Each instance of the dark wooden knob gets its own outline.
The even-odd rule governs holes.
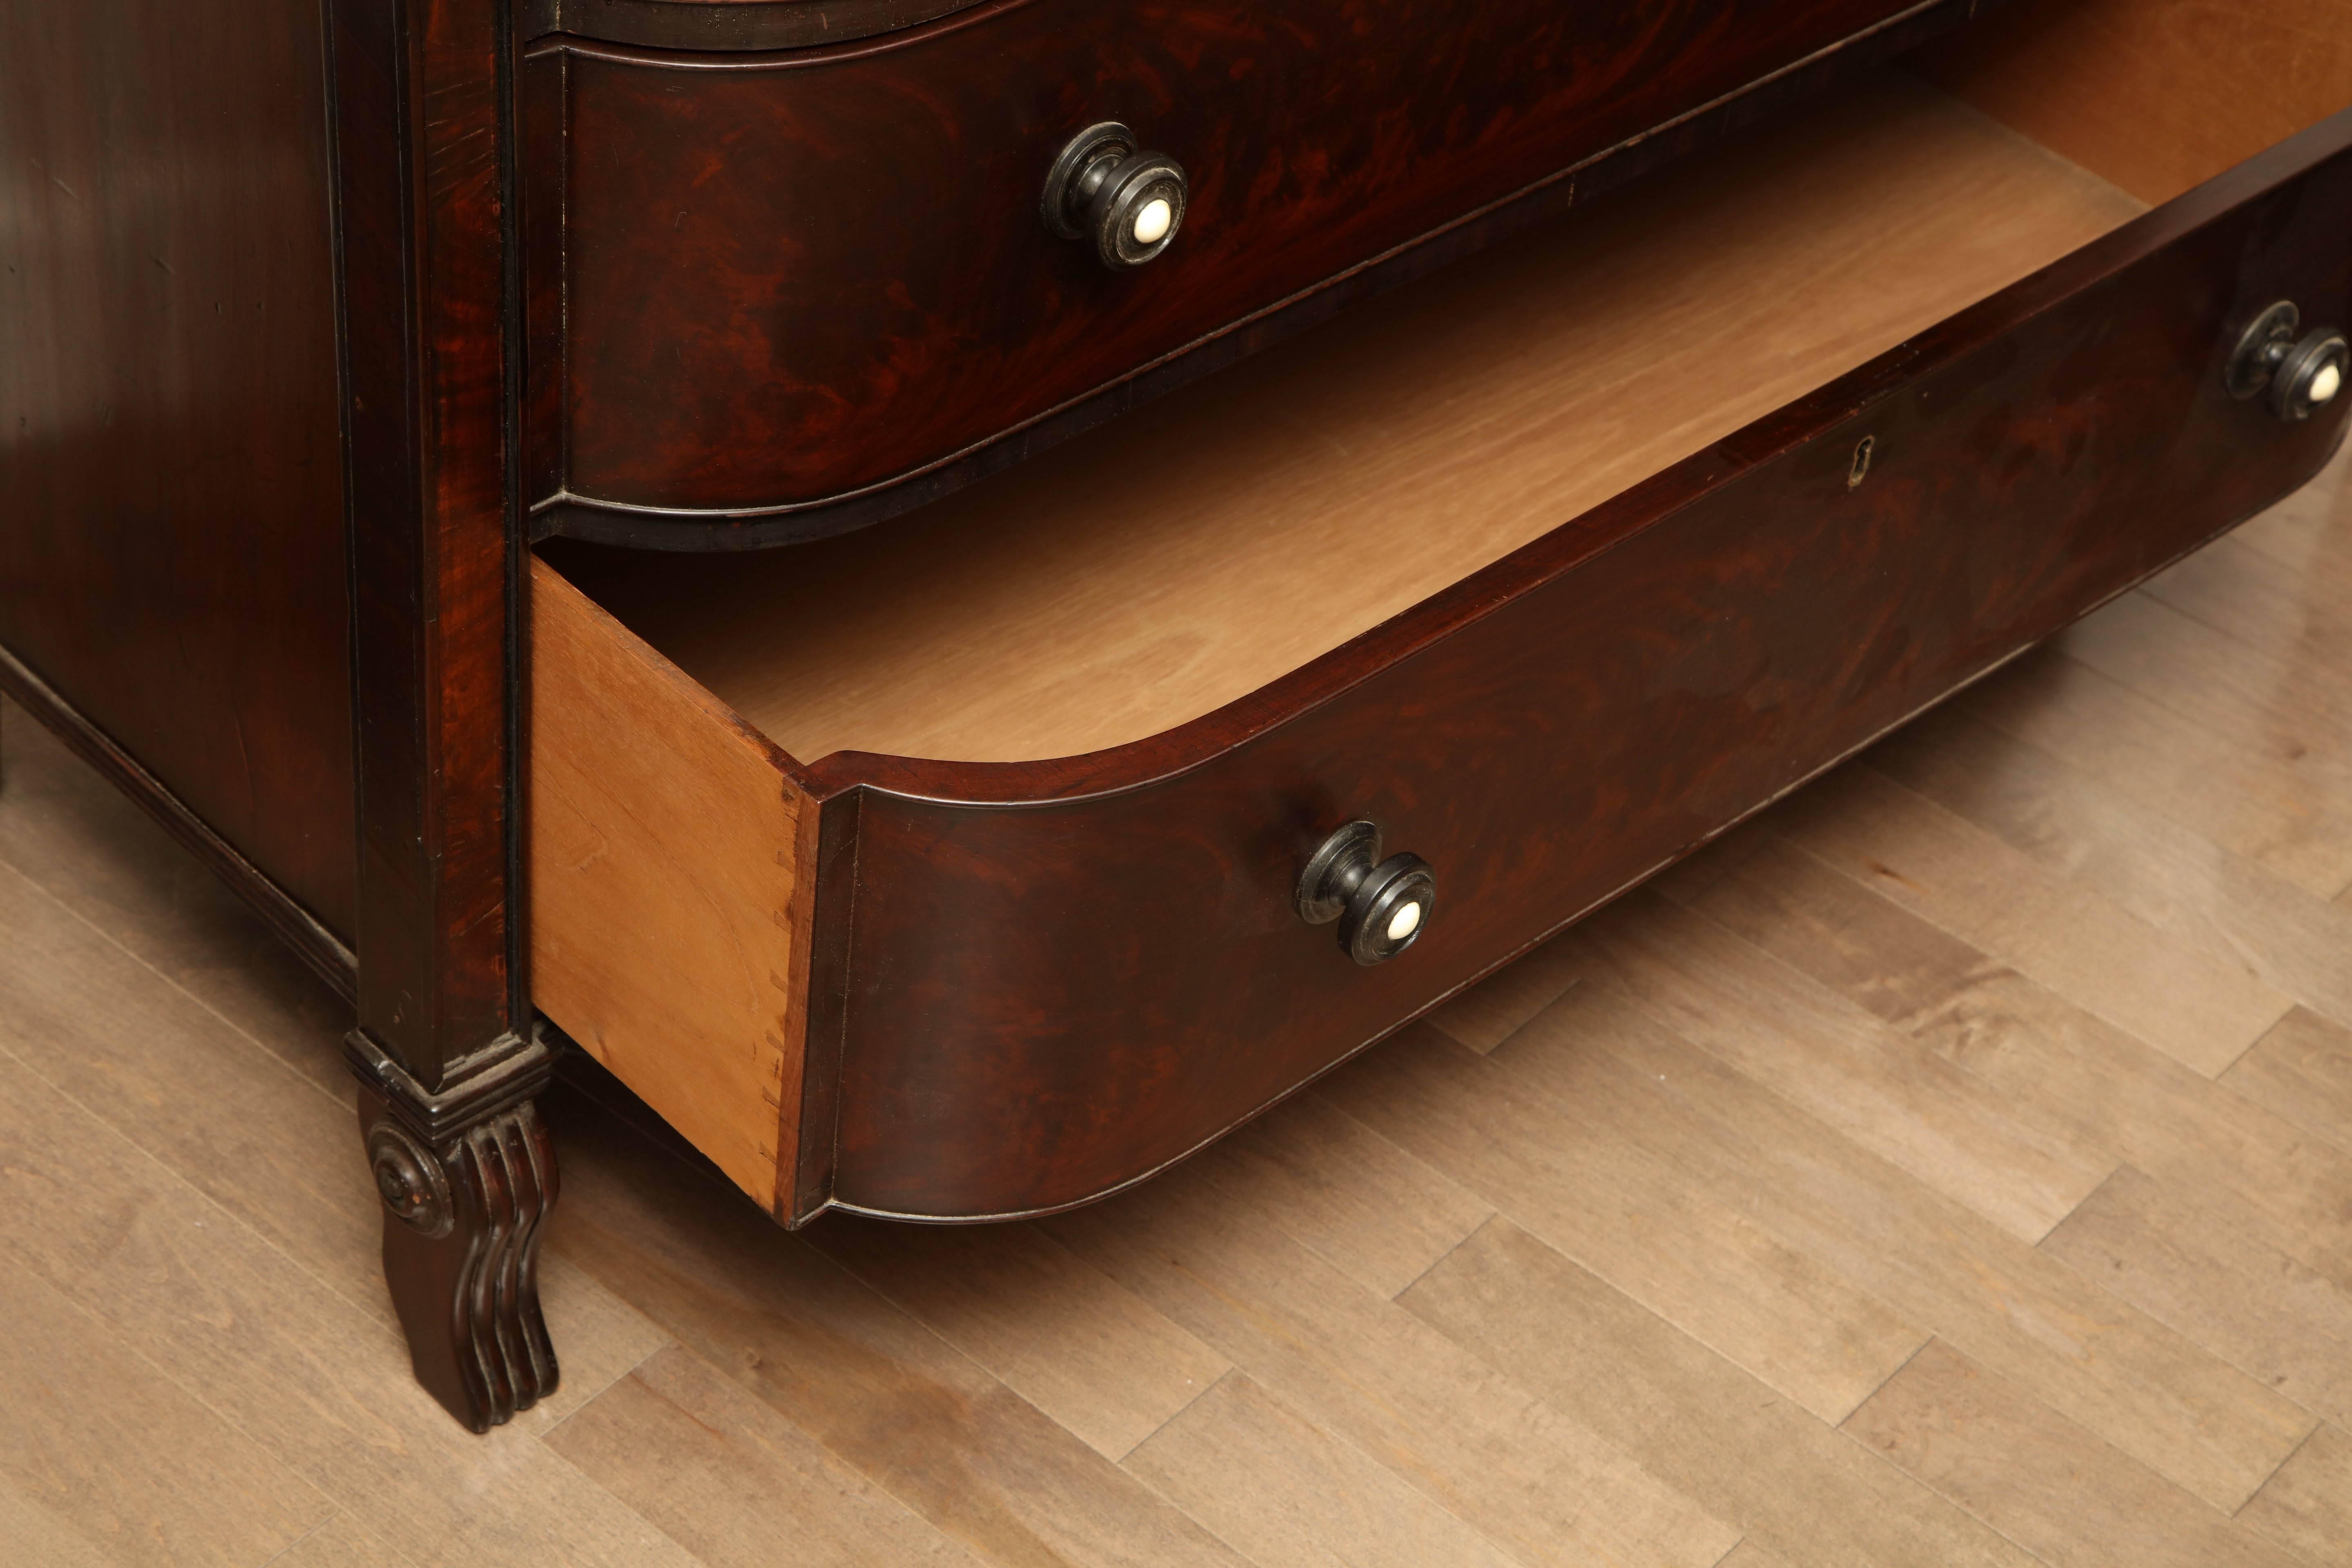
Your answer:
[[[1050,171],[1041,200],[1041,213],[1048,230],[1066,239],[1090,239],[1102,263],[1115,270],[1139,267],[1159,257],[1173,240],[1183,221],[1189,187],[1183,168],[1166,155],[1141,151],[1134,133],[1124,124],[1106,121],[1081,131],[1065,146]]]
[[[1434,877],[1430,865],[1416,855],[1403,853],[1381,859],[1381,833],[1374,823],[1359,819],[1331,833],[1310,857],[1298,882],[1296,898],[1299,914],[1309,925],[1337,921],[1339,944],[1358,963],[1370,966],[1393,958],[1414,943],[1426,927],[1434,901]]]
[[[2263,311],[2242,334],[2227,369],[2227,387],[2233,396],[2244,400],[2267,392],[2266,403],[2275,416],[2287,423],[2300,423],[2336,398],[2352,369],[2352,353],[2342,332],[2324,327],[2298,336],[2301,325],[2299,309],[2290,301],[2278,301]]]

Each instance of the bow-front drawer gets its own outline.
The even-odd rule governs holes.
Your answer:
[[[914,504],[1492,234],[1558,208],[1810,85],[1964,16],[1968,0],[1479,1],[1475,5],[1371,6],[1359,1],[991,0],[908,30],[811,48],[691,53],[555,37],[532,47],[522,75],[533,309],[532,481],[541,531],[674,547],[724,547],[835,531]]]
[[[931,508],[856,534],[747,556],[650,554],[562,541],[542,547],[534,585],[531,810],[534,986],[542,1007],[778,1215],[798,1220],[829,1205],[942,1219],[997,1216],[1084,1202],[1162,1166],[2316,472],[2344,432],[2345,323],[2352,303],[2352,113],[2263,150],[2273,132],[2218,111],[2159,144],[2140,132],[2179,101],[2179,70],[2231,71],[2227,37],[2108,65],[2040,22],[1941,70],[1951,90],[2045,134],[2065,157],[1945,91],[1895,72],[1825,110],[1481,256]],[[2352,103],[2352,59],[2339,53],[2297,89]],[[2252,6],[2240,41],[2258,63],[2273,8]]]

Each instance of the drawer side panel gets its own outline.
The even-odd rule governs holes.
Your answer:
[[[530,927],[534,998],[539,1007],[764,1206],[776,1207],[780,1172],[796,1163],[806,966],[806,900],[798,898],[803,799],[770,748],[719,703],[589,601],[544,563],[533,562],[530,814]]]

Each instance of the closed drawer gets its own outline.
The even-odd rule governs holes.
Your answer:
[[[2347,398],[2292,422],[2225,384],[2242,332],[2275,300],[2297,302],[2305,332],[2352,311],[2352,115],[2340,114],[2203,184],[2150,207],[2095,172],[2173,80],[2157,62],[2110,71],[2069,99],[2068,160],[1916,79],[1890,76],[1815,117],[1402,291],[1378,320],[1339,322],[918,515],[825,542],[729,559],[545,545],[535,573],[531,810],[534,986],[542,1007],[783,1219],[837,1205],[933,1219],[993,1217],[1081,1203],[1162,1166],[2315,472],[2341,437]],[[1367,967],[1297,910],[1299,874],[1327,834],[1360,817],[1434,868],[1435,906],[1405,952]],[[1987,100],[2066,41],[2026,37],[1948,72],[1958,92]],[[2352,103],[2352,60],[2326,90]]]
[[[1517,214],[1590,195],[1603,171],[1565,172],[1614,147],[1634,163],[1681,142],[1646,133],[1824,51],[1857,58],[1963,16],[1963,0],[1685,0],[1674,5],[1486,0],[1474,6],[1370,7],[1346,0],[1266,6],[1234,0],[994,0],[909,30],[819,49],[688,54],[559,38],[539,47],[522,83],[534,125],[531,260],[540,316],[533,474],[542,530],[672,546],[728,545],[831,531],[915,502],[1073,424],[1109,414],[1178,374],[1243,353],[1281,324],[1374,281],[1359,269],[1448,230],[1434,257],[1477,237],[1453,225],[1538,185]],[[1180,233],[1149,266],[1118,273],[1041,220],[1040,194],[1059,150],[1086,125],[1114,120],[1182,166],[1190,184]],[[1901,13],[1904,26],[1848,49],[1845,41]],[[1738,117],[1728,106],[1695,131],[1718,132]]]

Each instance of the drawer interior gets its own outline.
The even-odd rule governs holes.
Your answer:
[[[788,752],[808,761],[846,750],[948,761],[1013,762],[1076,755],[1147,738],[1244,696],[1622,490],[2140,213],[2141,200],[1915,77],[1895,75],[1818,113],[1403,290],[1024,466],[898,521],[830,541],[731,557],[645,556],[568,544],[549,547],[566,574]]]
[[[2020,26],[1979,27],[1815,112],[1402,290],[1034,462],[893,523],[833,541],[736,556],[649,555],[559,543],[546,549],[564,574],[786,751],[809,761],[845,750],[970,763],[1072,756],[1148,738],[1243,697],[1605,500],[2352,100],[2352,47],[2311,44],[2345,9],[2272,0],[2186,26],[2163,4],[2018,7]],[[2272,33],[2313,27],[2283,50]]]

